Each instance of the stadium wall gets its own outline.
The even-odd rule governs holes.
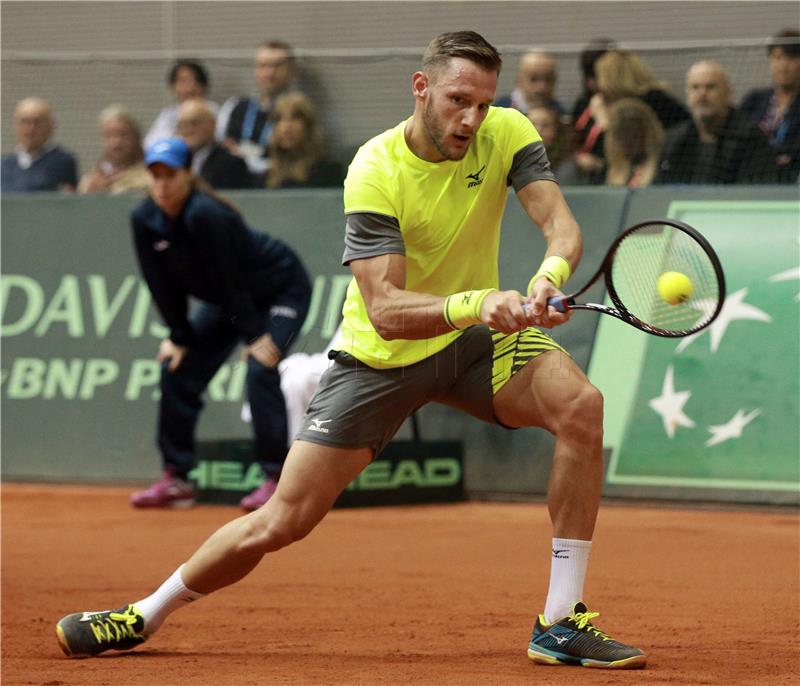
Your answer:
[[[724,325],[681,343],[653,338],[613,320],[598,322],[598,316],[584,311],[554,334],[606,395],[607,493],[611,495],[770,502],[797,502],[800,443],[798,436],[798,230],[800,210],[795,189],[775,187],[665,188],[636,190],[565,189],[567,199],[585,232],[586,254],[572,282],[578,284],[590,277],[619,229],[641,219],[676,215],[698,226],[717,247],[727,272],[729,299],[736,305]],[[78,197],[41,194],[2,197],[3,240],[0,315],[2,330],[2,472],[4,478],[108,482],[142,480],[158,475],[159,463],[153,442],[159,368],[152,357],[164,332],[138,274],[129,235],[128,215],[140,197]],[[230,193],[251,224],[289,242],[303,257],[315,281],[312,308],[295,351],[321,351],[336,328],[349,272],[339,264],[343,228],[340,191],[296,191]],[[510,432],[472,420],[449,408],[430,405],[418,414],[423,440],[464,442],[466,489],[474,496],[522,497],[545,493],[553,442],[546,432],[528,429]],[[232,359],[212,382],[199,433],[202,441],[247,438],[250,429],[239,417],[243,391],[243,364]],[[502,287],[523,289],[545,246],[514,198],[509,198],[500,258]],[[668,429],[678,415],[658,416],[649,401],[663,395],[668,368],[676,393],[689,392],[689,400],[676,409],[689,419]],[[595,287],[588,298],[603,298],[602,287]],[[403,426],[398,438],[410,438],[409,426]]]
[[[577,54],[590,39],[607,36],[641,53],[661,80],[681,99],[686,70],[695,60],[712,57],[728,69],[737,100],[752,88],[768,84],[765,44],[776,31],[798,25],[796,2],[664,2],[373,2],[3,2],[2,11],[2,117],[2,153],[14,150],[13,105],[24,96],[39,95],[52,102],[58,126],[56,139],[78,154],[83,172],[89,169],[101,152],[95,117],[105,106],[116,102],[128,107],[146,131],[158,112],[172,101],[164,81],[169,63],[176,57],[197,57],[205,62],[212,76],[211,98],[218,101],[252,92],[251,65],[254,46],[267,39],[284,39],[297,48],[301,84],[319,105],[333,156],[345,162],[362,141],[393,125],[411,110],[410,78],[428,41],[440,32],[464,28],[476,28],[500,48],[506,60],[497,94],[512,90],[521,54],[534,46],[554,52],[558,65],[557,96],[569,110],[581,87]]]

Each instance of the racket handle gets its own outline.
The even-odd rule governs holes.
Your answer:
[[[571,304],[570,298],[566,296],[553,296],[548,298],[547,305],[555,308],[558,312],[565,313]],[[523,305],[523,309],[527,312],[531,309],[531,305],[527,303]]]

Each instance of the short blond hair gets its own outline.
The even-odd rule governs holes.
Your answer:
[[[101,128],[111,121],[118,119],[124,121],[129,128],[135,133],[137,139],[141,139],[141,131],[137,121],[124,106],[117,104],[112,104],[101,110],[98,116],[98,123]]]

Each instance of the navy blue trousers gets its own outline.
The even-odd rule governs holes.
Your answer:
[[[202,302],[189,316],[197,343],[192,345],[177,370],[170,372],[165,362],[161,371],[161,395],[157,431],[157,443],[162,455],[163,467],[183,479],[196,465],[195,436],[197,422],[204,405],[202,395],[212,378],[240,342],[238,332],[221,307]],[[286,406],[280,386],[279,371],[275,368],[267,368],[248,355],[246,378],[246,390],[252,413],[255,456],[267,476],[277,476],[280,472],[288,450]],[[307,283],[264,307],[266,329],[284,354],[297,336],[307,313],[311,288]],[[287,317],[286,307],[296,310],[297,317]]]

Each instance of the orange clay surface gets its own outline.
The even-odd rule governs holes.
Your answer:
[[[54,623],[66,612],[114,608],[145,596],[190,555],[209,533],[239,513],[232,507],[204,506],[182,511],[134,511],[127,503],[127,489],[5,484],[2,490],[2,686],[243,686],[267,684],[336,685],[439,685],[661,684],[741,686],[800,683],[798,520],[797,511],[718,511],[606,505],[602,507],[586,586],[589,608],[602,613],[596,624],[613,636],[641,647],[650,656],[647,670],[624,672],[535,665],[525,655],[533,617],[542,607],[548,582],[550,529],[545,505],[484,503],[333,511],[306,540],[269,557],[244,581],[176,612],[149,642],[132,651],[79,660],[64,658],[55,639]]]

